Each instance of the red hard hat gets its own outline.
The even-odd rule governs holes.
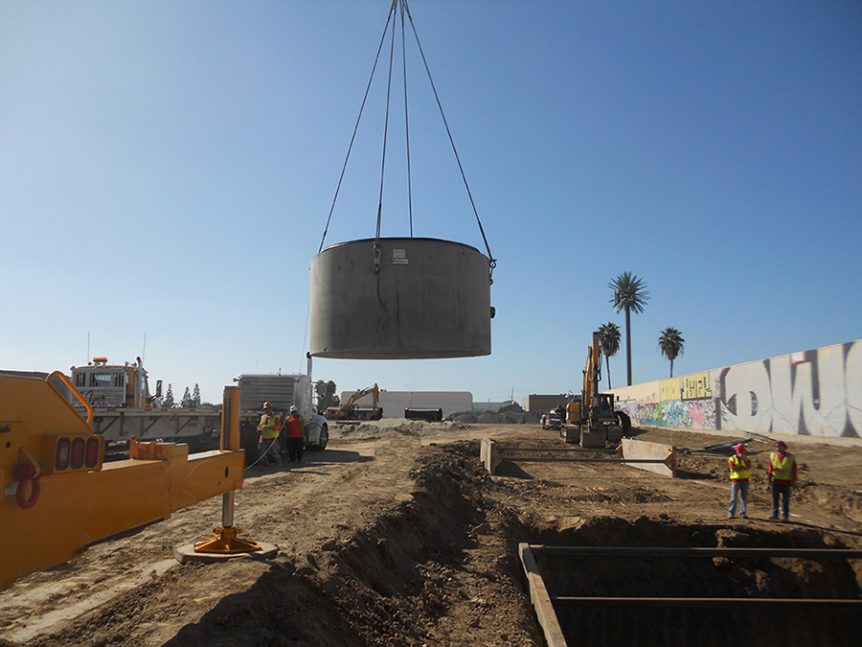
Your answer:
[[[271,409],[272,407],[271,403],[269,401],[265,401],[263,405],[263,409]]]
[[[782,440],[779,440],[775,442],[775,447],[779,448],[782,447],[787,447],[786,443]]]
[[[734,446],[734,450],[738,453],[743,453],[746,449],[746,447],[744,443],[739,443]]]

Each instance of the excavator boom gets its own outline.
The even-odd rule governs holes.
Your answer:
[[[379,406],[379,388],[376,383],[368,387],[355,391],[344,404],[327,408],[325,414],[327,418],[337,420],[374,420],[379,419],[382,415],[382,410]],[[360,408],[355,404],[369,393],[372,397],[372,409]]]

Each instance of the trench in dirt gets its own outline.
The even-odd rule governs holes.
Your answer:
[[[537,554],[537,562],[550,596],[576,596],[722,598],[815,598],[859,600],[862,596],[859,579],[848,559],[816,559],[748,557],[714,557],[572,556]],[[740,608],[690,608],[668,607],[611,608],[556,604],[555,611],[569,645],[725,645],[754,639],[758,645],[786,645],[791,636],[794,644],[841,645],[858,644],[859,608],[838,608],[747,605]],[[763,548],[835,548],[841,546],[812,530],[794,530],[789,532],[741,531],[719,526],[685,526],[642,518],[633,523],[611,518],[564,535],[546,533],[540,540],[550,545]]]
[[[427,449],[412,473],[417,486],[412,499],[376,521],[375,525],[344,540],[330,540],[320,550],[286,565],[277,563],[248,591],[227,597],[195,624],[185,626],[169,644],[194,645],[205,643],[350,645],[373,646],[440,644],[467,644],[481,640],[486,625],[502,644],[533,645],[541,643],[539,626],[533,621],[529,599],[524,597],[519,580],[520,565],[514,554],[506,554],[506,542],[498,541],[488,568],[481,557],[470,557],[488,537],[492,539],[481,489],[487,478],[478,460],[478,442],[464,442]],[[498,622],[488,614],[490,607],[510,608],[508,629],[499,634]],[[492,602],[482,599],[476,592],[482,589],[498,591]]]
[[[740,531],[721,526],[682,526],[669,520],[596,518],[566,532],[531,526],[513,501],[501,502],[499,485],[484,472],[478,460],[478,442],[426,447],[413,473],[417,487],[412,500],[379,517],[374,525],[345,539],[328,541],[318,551],[289,562],[275,560],[249,590],[225,597],[195,623],[184,626],[168,645],[239,644],[363,646],[461,644],[539,645],[544,641],[525,589],[517,548],[520,542],[551,545],[753,547],[841,547],[839,540],[812,530]],[[557,560],[543,557],[540,567],[552,595],[750,596],[860,598],[858,577],[847,561],[814,561],[783,559],[598,559]],[[558,609],[558,618],[571,645],[674,644],[724,645],[741,640],[756,640],[759,645],[785,645],[791,635],[797,644],[851,644],[857,618],[844,610],[801,611],[646,609],[567,609]],[[52,644],[86,642],[94,627],[81,626]],[[121,600],[114,613],[136,614],[141,599],[140,590],[125,609]],[[204,580],[211,565],[186,565]]]

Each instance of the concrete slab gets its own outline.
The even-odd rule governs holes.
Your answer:
[[[483,438],[480,447],[480,458],[489,474],[493,475],[496,471],[503,459],[502,452],[497,443],[489,438]]]
[[[675,477],[676,465],[676,454],[672,445],[663,444],[624,438],[622,442],[623,456],[624,460],[638,460],[649,459],[663,461],[652,463],[629,463],[630,466],[668,477]]]

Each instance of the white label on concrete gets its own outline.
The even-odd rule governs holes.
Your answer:
[[[406,249],[393,249],[392,256],[392,263],[395,265],[405,265],[409,264],[409,258],[408,260]]]

